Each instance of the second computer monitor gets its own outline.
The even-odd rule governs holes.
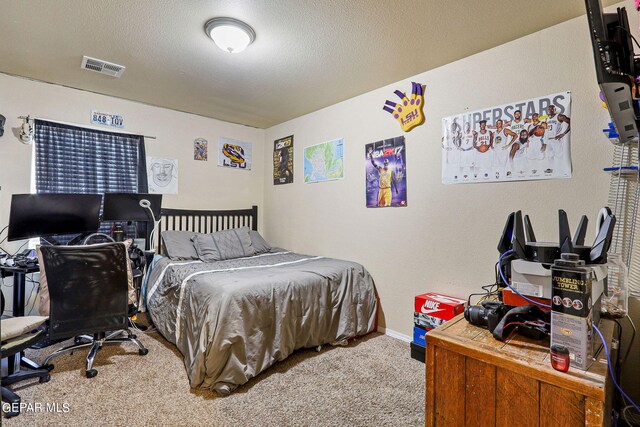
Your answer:
[[[156,221],[160,219],[162,196],[161,194],[131,193],[105,193],[104,198],[103,221],[154,221],[146,205],[152,210]]]

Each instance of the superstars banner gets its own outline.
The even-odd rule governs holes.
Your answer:
[[[293,135],[273,141],[274,143],[273,163],[274,167],[273,173],[274,185],[288,184],[293,182]]]
[[[366,173],[366,207],[402,207],[407,206],[406,167],[405,136],[401,136],[372,143],[365,145]]]
[[[443,118],[442,123],[442,182],[448,184],[547,179],[570,178],[572,170],[571,161],[570,136],[571,124],[570,91],[554,94]]]

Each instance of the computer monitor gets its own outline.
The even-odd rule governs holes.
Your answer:
[[[153,212],[156,221],[160,219],[162,196],[161,194],[131,193],[105,193],[104,198],[104,205],[102,221],[145,221],[152,222],[153,219],[148,209],[142,205],[147,205],[144,200],[149,201],[148,206]]]
[[[46,236],[97,232],[99,225],[99,215],[102,198],[100,194],[18,194],[12,196],[9,219],[8,236],[9,241]]]

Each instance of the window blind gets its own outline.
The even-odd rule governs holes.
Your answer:
[[[35,120],[35,176],[37,193],[57,193],[100,194],[108,192],[144,193],[148,192],[144,136],[101,131],[41,120]],[[106,233],[110,232],[112,223],[103,223],[99,231]],[[129,226],[126,231],[128,235],[135,235],[135,227]]]
[[[113,133],[49,122],[36,119],[35,126],[36,169],[36,193],[79,193],[83,194],[113,192],[148,192],[145,158],[144,136]]]

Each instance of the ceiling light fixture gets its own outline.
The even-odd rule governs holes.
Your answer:
[[[205,25],[205,32],[215,43],[221,49],[230,53],[238,53],[242,51],[256,39],[256,32],[247,24],[237,19],[226,17],[217,17],[208,21]]]

